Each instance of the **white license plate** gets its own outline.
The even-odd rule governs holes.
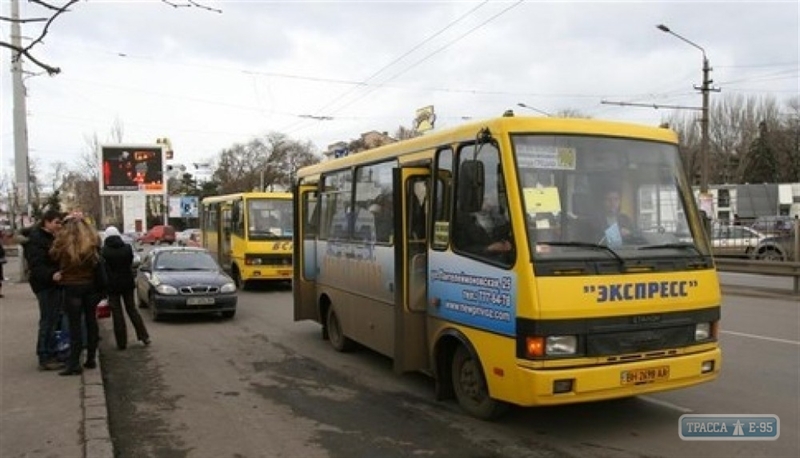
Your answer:
[[[187,305],[208,305],[216,303],[214,298],[199,297],[201,298],[188,298],[187,301]]]

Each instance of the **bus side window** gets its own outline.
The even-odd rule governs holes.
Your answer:
[[[447,147],[437,151],[433,184],[432,208],[433,214],[432,248],[438,250],[443,250],[447,248],[448,244],[448,236],[450,223],[451,201],[451,193],[453,162],[453,152],[451,148]]]

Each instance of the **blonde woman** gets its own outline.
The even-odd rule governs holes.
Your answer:
[[[105,294],[105,285],[97,285],[96,274],[100,260],[99,248],[100,240],[95,230],[79,216],[66,219],[62,228],[58,233],[50,251],[51,256],[60,266],[53,278],[63,289],[64,299],[64,309],[68,318],[70,334],[70,353],[64,370],[58,373],[65,376],[81,374],[80,356],[83,349],[82,328],[81,322],[85,323],[87,352],[84,368],[91,369],[96,367],[96,356],[99,337],[99,331],[96,313],[97,304]]]

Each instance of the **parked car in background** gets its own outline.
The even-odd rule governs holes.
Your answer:
[[[173,226],[167,225],[157,225],[154,226],[138,239],[138,243],[143,244],[173,244],[176,240],[176,232]]]
[[[196,228],[190,228],[176,233],[176,240],[179,245],[184,246],[200,246],[200,229]]]
[[[765,234],[746,226],[723,224],[716,224],[712,226],[711,237],[712,249],[714,256],[721,257],[738,257],[743,258],[752,257],[760,241],[767,237]]]
[[[237,290],[232,278],[226,275],[208,251],[202,248],[173,246],[154,248],[143,257],[136,276],[136,293],[140,306],[149,308],[154,321],[168,314],[221,313],[224,318],[231,318],[235,315],[237,303]]]

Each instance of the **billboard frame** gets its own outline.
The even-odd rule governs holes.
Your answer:
[[[99,168],[98,186],[100,196],[131,195],[158,195],[163,196],[167,194],[166,157],[165,145],[156,143],[122,143],[118,144],[102,144],[98,146],[97,157]],[[156,157],[152,160],[157,168],[159,164],[161,169],[149,170],[145,173],[155,172],[160,177],[160,181],[150,181],[138,184],[138,189],[106,189],[111,187],[137,186],[129,183],[111,183],[111,164],[106,164],[108,158],[116,152],[122,154],[123,150],[134,156],[130,161],[129,167],[136,168],[137,162],[135,158],[137,152],[146,154],[155,153]],[[138,161],[138,163],[147,162],[147,160]]]

